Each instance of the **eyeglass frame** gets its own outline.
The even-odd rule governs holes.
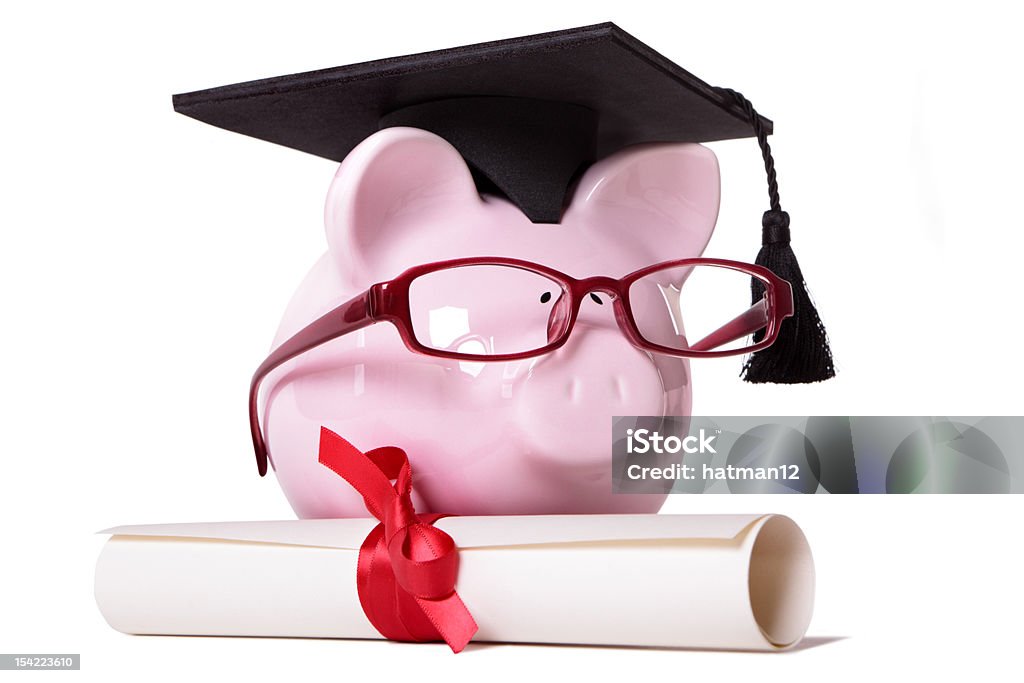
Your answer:
[[[258,400],[260,385],[268,374],[287,361],[337,338],[379,322],[391,322],[396,328],[404,345],[413,352],[428,356],[472,362],[505,362],[538,357],[559,349],[568,341],[583,301],[589,293],[600,292],[610,295],[616,322],[632,345],[647,351],[683,358],[714,358],[751,353],[770,346],[776,339],[783,320],[793,315],[792,285],[768,269],[758,265],[717,258],[691,258],[662,262],[645,267],[618,279],[602,276],[577,279],[543,265],[510,257],[466,257],[410,267],[393,279],[371,285],[367,290],[321,316],[275,348],[253,374],[249,394],[249,423],[260,476],[267,474],[269,455],[259,422]],[[568,317],[558,337],[538,349],[513,353],[483,355],[462,353],[427,347],[415,337],[409,299],[411,282],[424,275],[446,269],[482,265],[507,266],[530,271],[546,277],[560,285],[569,305]],[[754,286],[761,283],[764,295],[746,311],[712,334],[725,330],[735,334],[718,345],[764,329],[764,335],[752,345],[734,349],[710,351],[666,347],[646,340],[637,328],[629,301],[629,288],[638,280],[660,270],[701,265],[725,267],[751,275]]]

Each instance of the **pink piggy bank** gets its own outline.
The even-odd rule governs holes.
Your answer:
[[[317,460],[320,429],[324,425],[363,450],[394,444],[408,452],[415,478],[414,501],[417,511],[473,515],[583,513],[654,513],[663,505],[665,495],[611,493],[611,428],[613,415],[688,415],[692,404],[688,361],[639,350],[624,337],[607,302],[595,295],[584,303],[568,343],[547,355],[514,362],[452,361],[409,352],[393,325],[374,325],[314,349],[286,363],[267,378],[263,422],[271,460],[286,496],[299,518],[368,516],[361,496]],[[534,224],[506,198],[480,194],[465,161],[451,144],[431,133],[407,126],[382,129],[358,145],[343,161],[329,190],[325,214],[328,250],[303,281],[282,319],[275,346],[321,315],[372,285],[419,264],[473,256],[506,256],[539,263],[578,278],[600,275],[618,277],[659,261],[700,256],[710,238],[719,208],[719,169],[713,152],[697,144],[661,143],[631,146],[590,166],[577,181],[559,224]],[[482,288],[459,295],[485,303],[490,292]]]

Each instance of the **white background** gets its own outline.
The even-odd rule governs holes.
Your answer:
[[[838,10],[810,3],[608,3],[237,3],[179,3],[160,11],[138,4],[76,3],[5,7],[0,25],[0,227],[0,357],[3,361],[0,419],[0,652],[82,652],[86,680],[176,680],[236,672],[251,681],[309,676],[353,680],[381,665],[416,679],[680,679],[837,680],[1019,675],[1021,503],[1020,497],[676,497],[666,512],[783,512],[797,519],[809,536],[819,568],[819,600],[807,647],[782,655],[483,645],[455,658],[442,645],[124,636],[106,626],[90,594],[93,565],[103,539],[92,532],[122,523],[289,518],[292,514],[273,479],[254,474],[243,403],[250,372],[263,356],[293,288],[324,248],[321,207],[335,164],[197,123],[172,112],[170,94],[252,79],[611,20],[703,79],[742,90],[776,125],[775,148],[784,208],[792,213],[795,248],[830,332],[840,375],[828,384],[802,387],[748,386],[736,380],[735,358],[695,364],[695,412],[707,414],[1008,414],[1021,413],[1022,159],[1020,19],[1002,5],[973,2],[959,8],[863,2]],[[708,255],[753,260],[765,185],[755,144],[749,140],[713,144],[723,171],[723,210]]]

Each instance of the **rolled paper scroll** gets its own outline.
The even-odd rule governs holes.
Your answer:
[[[810,549],[800,528],[789,518],[776,515],[722,516],[656,515],[561,515],[557,516],[449,517],[435,523],[458,544],[460,564],[456,589],[480,628],[473,641],[759,650],[770,651],[792,647],[803,637],[812,615],[815,574]],[[377,521],[372,519],[303,520],[123,526],[100,532],[111,534],[97,561],[94,596],[105,619],[117,631],[138,634],[345,638],[381,638],[362,611],[355,581],[359,547]]]

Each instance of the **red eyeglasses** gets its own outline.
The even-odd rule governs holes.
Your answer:
[[[617,279],[606,277],[574,278],[540,264],[504,257],[473,257],[411,267],[393,280],[372,285],[369,289],[314,321],[276,348],[254,373],[249,393],[249,420],[260,476],[267,474],[268,455],[258,416],[258,392],[266,375],[288,360],[336,338],[384,320],[394,324],[409,351],[458,361],[497,362],[530,359],[556,350],[567,342],[584,302],[597,306],[610,303],[620,330],[632,344],[646,351],[680,357],[720,357],[754,352],[774,343],[783,319],[794,314],[791,285],[761,266],[721,259],[695,258],[658,263]],[[748,305],[753,287],[756,303]]]

